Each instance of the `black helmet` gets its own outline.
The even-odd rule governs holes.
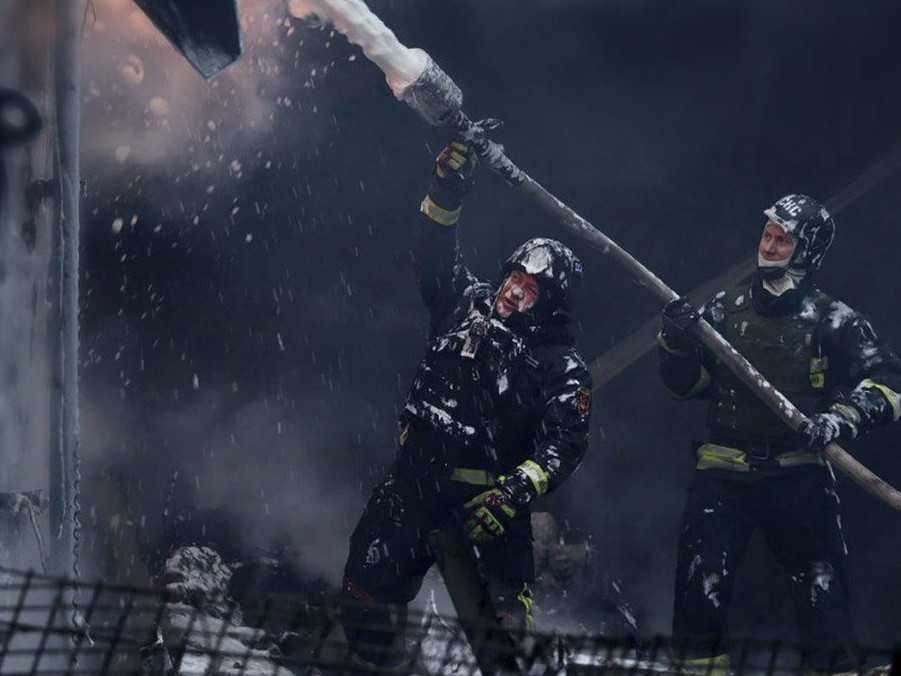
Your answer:
[[[797,244],[788,267],[808,271],[816,271],[820,266],[823,258],[834,238],[836,226],[833,218],[821,204],[812,198],[802,194],[790,194],[780,199],[763,213],[771,220],[781,226],[796,239]]]
[[[501,271],[502,280],[515,269],[521,270],[535,277],[539,284],[542,295],[535,309],[543,308],[541,314],[553,315],[561,312],[566,313],[581,282],[582,274],[582,264],[570,248],[555,240],[546,238],[534,238],[527,241],[517,248],[504,264]],[[545,297],[549,303],[542,302]]]

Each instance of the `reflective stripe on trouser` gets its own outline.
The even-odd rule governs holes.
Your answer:
[[[518,591],[510,584],[497,584],[491,585],[491,591],[497,607],[498,618],[505,629],[513,632],[534,631],[535,623],[533,612],[534,603],[531,591],[528,585],[524,583]]]
[[[531,592],[527,584],[523,584],[523,588],[517,595],[517,600],[523,607],[525,615],[525,628],[529,631],[535,631],[535,622],[533,612],[534,603]]]
[[[697,450],[697,470],[720,469],[739,472],[749,472],[751,468],[746,452],[740,449],[711,443],[704,443]],[[774,456],[773,460],[780,467],[793,467],[803,465],[824,465],[823,461],[818,453],[807,451],[792,451]]]
[[[696,473],[683,516],[675,583],[673,632],[674,640],[685,658],[709,657],[724,652],[727,639],[727,620],[737,571],[750,537],[759,528],[772,552],[786,573],[803,644],[810,653],[810,662],[831,663],[838,651],[841,664],[850,659],[852,634],[845,563],[847,552],[842,532],[838,500],[830,474],[825,468],[812,466],[807,470],[750,481],[720,477],[703,472]]]

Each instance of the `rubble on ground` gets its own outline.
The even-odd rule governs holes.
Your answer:
[[[161,581],[164,586],[166,605],[160,619],[159,640],[143,663],[145,676],[221,674],[271,674],[277,676],[292,676],[293,672],[281,667],[274,659],[275,641],[262,630],[244,625],[241,607],[228,591],[234,571],[214,549],[204,546],[191,545],[175,549],[167,559]]]

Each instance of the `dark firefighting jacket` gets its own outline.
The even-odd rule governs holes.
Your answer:
[[[417,371],[400,419],[401,439],[398,461],[409,469],[432,475],[477,476],[482,469],[496,476],[507,473],[529,460],[538,495],[553,489],[578,467],[588,447],[591,376],[573,344],[566,313],[554,313],[552,318],[538,323],[518,314],[504,321],[491,316],[496,287],[476,279],[462,262],[457,245],[455,218],[449,224],[435,221],[435,207],[429,216],[420,213],[415,228],[413,254],[418,285],[431,317],[428,350]]]
[[[717,294],[703,309],[704,318],[807,416],[838,406],[851,406],[860,418],[859,432],[901,418],[901,361],[879,340],[868,319],[811,285],[781,312],[762,312],[752,295],[765,293],[757,281],[745,282]],[[800,448],[798,437],[759,398],[707,350],[675,350],[660,338],[661,374],[669,390],[679,398],[702,397],[709,399],[708,422],[710,440],[698,449],[698,469],[720,469],[748,471],[757,459],[769,469],[823,463],[819,455]]]

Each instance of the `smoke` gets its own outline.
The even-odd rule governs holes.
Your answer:
[[[156,540],[183,520],[197,519],[191,514],[216,512],[232,524],[227,532],[236,534],[234,541],[218,542],[222,547],[247,554],[286,549],[305,574],[337,582],[340,578],[349,529],[362,507],[361,486],[330,470],[327,463],[336,450],[329,443],[329,435],[339,438],[339,430],[316,424],[287,405],[266,397],[234,406],[234,393],[228,388],[202,387],[180,407],[169,407],[168,412],[157,412],[151,421],[141,421],[135,416],[111,416],[119,407],[118,394],[95,385],[87,394],[83,415],[85,434],[92,439],[85,461],[95,478],[89,488],[91,505],[100,506],[100,530],[119,530],[128,525],[147,530],[134,541],[114,539],[112,559],[119,564],[118,574],[128,576],[129,558],[158,545]],[[206,532],[212,543],[226,532]]]
[[[301,44],[293,38],[297,23],[287,15],[281,0],[260,0],[242,3],[240,17],[246,55],[211,81],[205,82],[130,0],[94,0],[95,13],[87,21],[84,46],[85,137],[90,140],[84,160],[88,164],[129,165],[157,165],[183,157],[187,148],[193,163],[215,162],[225,148],[219,139],[228,138],[230,153],[270,143],[274,121],[278,112],[290,113],[294,104],[288,95],[302,72]]]
[[[321,136],[336,123],[318,112],[334,95],[318,89],[323,78],[356,60],[354,50],[328,30],[312,32],[288,14],[282,0],[245,2],[240,5],[245,54],[240,61],[206,83],[129,0],[95,0],[96,14],[88,17],[84,59],[84,171],[89,183],[88,278],[85,285],[84,449],[97,532],[112,531],[111,541],[94,543],[99,566],[123,576],[133,572],[133,559],[192,510],[214,510],[228,517],[247,552],[285,545],[296,552],[303,571],[335,582],[339,579],[350,530],[363,505],[364,488],[347,473],[335,473],[335,458],[361,446],[371,404],[347,386],[336,409],[314,386],[342,387],[346,375],[316,364],[330,358],[330,348],[309,347],[309,334],[340,334],[361,312],[346,302],[335,302],[332,283],[307,279],[301,264],[312,269],[295,240],[312,219],[299,217],[316,202],[309,175],[297,174],[298,156],[310,152],[315,166]],[[367,305],[367,314],[394,312],[389,298]]]

